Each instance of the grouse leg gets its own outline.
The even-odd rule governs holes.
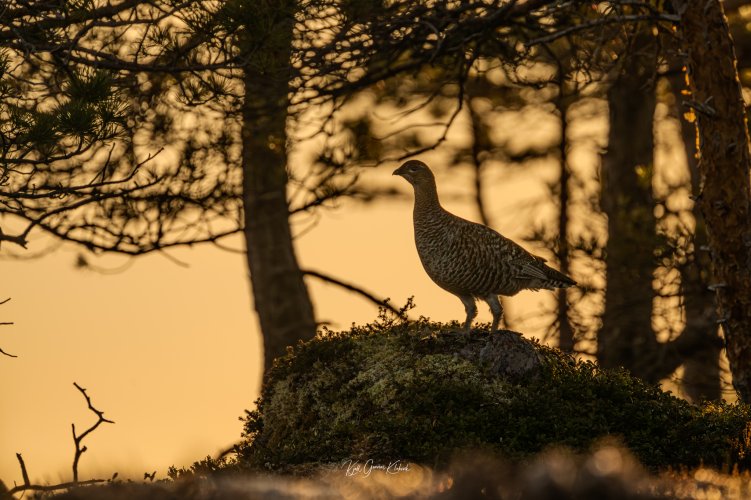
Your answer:
[[[488,304],[492,313],[493,319],[491,329],[491,333],[496,333],[498,326],[503,315],[503,308],[501,304],[497,295],[491,294],[484,298],[484,299]]]
[[[464,332],[469,334],[472,321],[476,317],[477,313],[477,309],[474,297],[470,296],[458,296],[464,305],[467,316],[464,326]]]

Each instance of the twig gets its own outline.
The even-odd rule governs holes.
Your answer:
[[[314,277],[326,282],[336,285],[360,295],[381,307],[384,307],[398,316],[406,319],[406,315],[388,303],[388,301],[384,299],[380,299],[370,293],[355,285],[341,281],[328,275],[323,274],[319,272],[310,270],[300,270],[305,275]]]
[[[0,245],[5,240],[26,249],[28,244],[27,237],[34,228],[38,226],[45,229],[44,221],[53,216],[66,212],[71,212],[89,204],[142,191],[157,184],[160,180],[158,178],[141,185],[137,183],[133,186],[116,193],[105,193],[98,191],[103,188],[114,185],[122,185],[134,179],[142,167],[162,152],[164,148],[160,148],[156,153],[151,153],[143,160],[132,167],[130,173],[121,179],[105,180],[96,183],[92,182],[85,184],[63,188],[57,188],[40,192],[28,192],[24,190],[14,193],[0,192],[0,196],[15,199],[20,198],[29,199],[61,197],[73,194],[84,196],[71,204],[65,204],[45,212],[37,217],[31,217],[22,213],[16,214],[30,221],[22,233],[15,235],[5,234],[0,227]]]
[[[16,453],[16,456],[19,462],[22,474],[23,482],[24,480],[24,485],[30,485],[30,482],[25,463],[20,453]]]
[[[78,480],[78,463],[81,455],[87,450],[87,446],[81,446],[81,442],[86,436],[92,432],[103,422],[115,424],[115,422],[104,417],[104,413],[93,406],[92,402],[85,389],[74,382],[74,386],[82,393],[90,410],[97,415],[98,421],[80,435],[76,435],[75,424],[72,424],[73,436],[76,449],[73,464],[73,481],[51,485],[39,485],[31,483],[25,463],[20,453],[15,453],[20,466],[23,480],[23,484],[15,486],[6,492],[9,498],[16,493],[28,491],[41,491],[45,492],[68,489],[74,487],[109,482],[116,478],[117,474],[113,475],[111,479],[93,479],[81,481]],[[0,303],[8,302],[7,300]]]
[[[8,353],[1,348],[0,349],[0,354],[13,358],[17,358],[19,356]],[[0,322],[0,326],[5,326],[15,324],[12,322]],[[2,305],[6,303],[12,299],[8,298],[7,299],[0,301],[0,305]]]
[[[78,465],[80,457],[87,450],[86,446],[81,447],[81,443],[85,437],[96,429],[100,424],[105,422],[114,424],[115,422],[105,418],[103,412],[95,408],[92,403],[90,398],[86,392],[87,391],[75,382],[73,384],[83,395],[87,403],[90,410],[98,416],[98,421],[80,435],[76,435],[75,423],[71,423],[73,436],[75,447],[75,454],[72,467],[73,471],[73,482],[78,483]]]
[[[88,480],[74,482],[74,481],[52,485],[42,485],[32,484],[15,486],[8,491],[8,495],[12,495],[24,491],[42,491],[47,492],[68,489],[74,487],[110,482],[106,479],[92,479]]]
[[[565,28],[554,31],[548,34],[525,42],[526,47],[530,47],[544,43],[548,43],[573,33],[590,29],[595,27],[613,24],[653,20],[662,21],[667,21],[672,23],[676,23],[680,20],[679,16],[668,14],[646,14],[642,15],[625,15],[608,17],[570,26]]]
[[[26,234],[22,234],[13,236],[3,233],[2,229],[0,227],[0,244],[3,241],[8,241],[17,244],[23,248],[27,248],[27,241],[25,235]]]

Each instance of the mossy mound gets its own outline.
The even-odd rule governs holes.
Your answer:
[[[377,463],[401,460],[442,467],[456,451],[480,449],[512,460],[524,459],[554,445],[584,452],[605,436],[615,436],[649,467],[686,466],[749,467],[751,409],[746,405],[716,404],[696,407],[622,371],[601,370],[592,362],[583,362],[504,330],[494,335],[478,329],[468,338],[450,333],[457,328],[423,321],[410,324],[370,325],[339,333],[326,331],[315,339],[298,345],[274,364],[255,411],[248,412],[244,430],[248,442],[239,459],[250,466],[280,469],[300,465],[326,464],[346,460],[372,460]]]

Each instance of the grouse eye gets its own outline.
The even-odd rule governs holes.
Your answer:
[[[412,164],[409,168],[409,171],[413,172],[417,171],[417,166],[413,165]]]

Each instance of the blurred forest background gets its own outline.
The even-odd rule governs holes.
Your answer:
[[[0,7],[0,247],[4,259],[25,258],[57,249],[60,241],[79,247],[78,267],[94,269],[92,254],[116,253],[132,257],[200,244],[223,248],[240,235],[263,340],[265,367],[291,343],[314,336],[318,319],[306,284],[321,280],[377,303],[392,293],[328,269],[302,269],[294,249],[294,238],[313,230],[323,214],[351,202],[375,211],[412,195],[385,176],[405,158],[417,156],[436,170],[440,190],[449,203],[464,203],[466,216],[509,234],[501,222],[513,220],[525,246],[577,280],[582,286],[562,291],[528,319],[507,308],[506,327],[528,333],[529,324],[543,341],[610,367],[622,366],[649,382],[663,382],[691,401],[736,399],[715,305],[715,292],[728,286],[712,277],[710,243],[695,201],[701,177],[697,159],[696,118],[733,114],[694,99],[686,78],[687,53],[680,22],[686,2],[636,1],[585,2],[489,0],[379,1],[347,0],[105,1],[91,0],[35,1],[9,0]],[[735,49],[715,56],[737,65],[743,98],[751,99],[751,4],[726,0],[723,5]],[[527,193],[512,212],[496,198],[498,185]],[[713,23],[710,8],[706,29],[728,30]],[[3,283],[2,293],[13,296],[13,283]],[[411,239],[388,243],[412,249]],[[744,179],[726,178],[728,185],[742,184]],[[25,356],[0,345],[3,354]],[[15,327],[0,324],[4,336]],[[53,240],[33,238],[44,232]]]

